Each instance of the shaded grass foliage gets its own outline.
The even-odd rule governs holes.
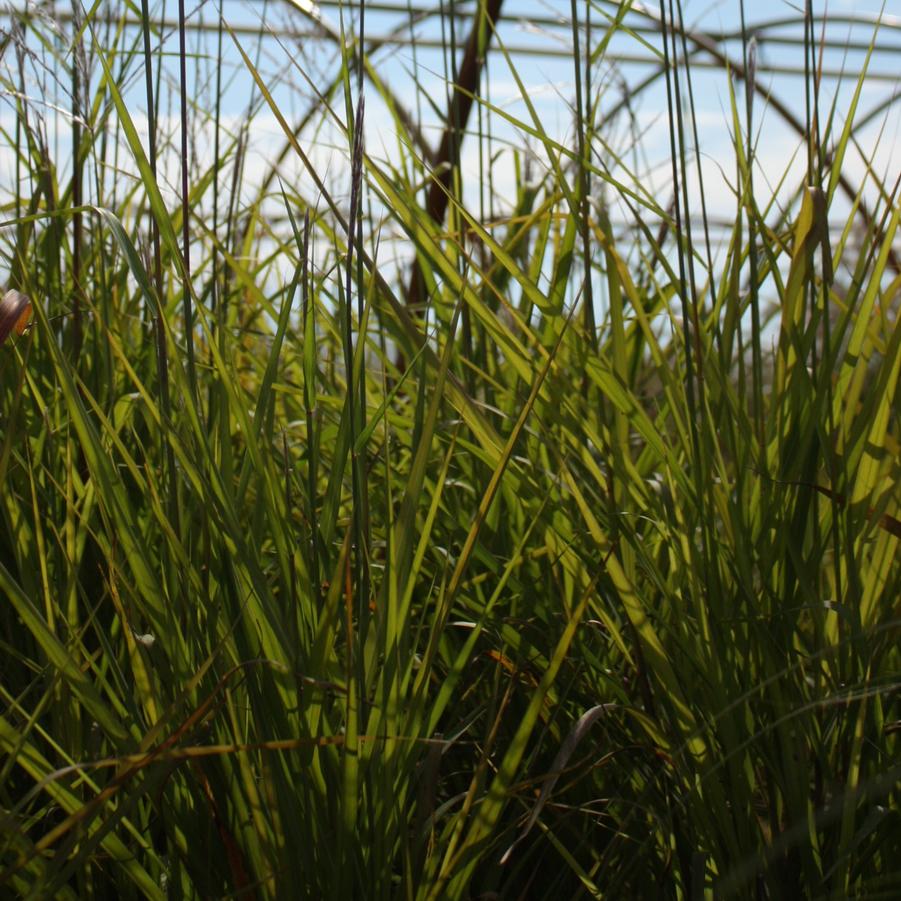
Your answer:
[[[2,121],[16,180],[5,204],[2,250],[10,287],[0,359],[0,642],[0,892],[25,897],[265,898],[894,897],[901,891],[899,799],[899,477],[898,181],[849,176],[862,71],[848,111],[820,105],[815,20],[804,21],[808,97],[802,119],[805,177],[776,196],[761,189],[753,158],[766,92],[755,95],[753,43],[729,67],[736,215],[717,245],[700,198],[686,187],[697,169],[689,45],[678,8],[661,3],[655,47],[668,100],[672,201],[653,196],[626,161],[639,147],[612,148],[601,86],[607,43],[637,14],[630,6],[573,4],[574,125],[565,141],[548,133],[495,26],[502,2],[443,23],[448,98],[438,150],[425,146],[415,104],[381,81],[360,9],[345,9],[334,78],[307,80],[301,54],[273,76],[261,43],[218,19],[193,48],[182,14],[173,116],[163,109],[161,36],[145,3],[142,30],[124,27],[106,5],[78,6],[65,33],[42,15],[10,15],[2,44],[11,117]],[[492,130],[505,126],[524,142],[504,163],[515,168],[515,195],[502,207],[492,198]],[[483,93],[487,49],[527,102],[521,122]],[[248,163],[256,117],[278,123],[282,147],[261,177]],[[375,102],[391,112],[399,140],[386,161],[364,139]],[[245,122],[223,115],[230,52],[252,93]],[[334,137],[345,162],[335,178],[311,158],[317,130]],[[310,101],[307,114],[290,116],[274,85],[290,77]],[[463,143],[479,145],[481,189],[464,186]],[[35,76],[65,108],[54,119],[35,100]],[[31,329],[16,336],[24,299],[34,305]],[[135,112],[141,96],[152,113],[146,130]],[[832,232],[841,191],[851,206]],[[57,153],[64,127],[75,152]],[[610,222],[625,208],[629,229]]]

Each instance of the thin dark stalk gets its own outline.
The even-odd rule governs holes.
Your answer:
[[[490,170],[490,157],[486,168],[485,143],[485,130],[486,120],[490,118],[479,104],[476,111],[476,133],[479,179],[479,221],[483,222],[487,221],[486,216],[485,194],[486,188],[486,175]],[[476,357],[473,339],[472,318],[468,308],[463,310],[462,323],[462,342],[465,359],[475,361]],[[478,246],[480,254],[480,264],[484,272],[488,271],[490,267],[488,250],[481,242]],[[470,394],[474,394],[475,384],[474,373],[468,368],[464,373],[465,383]]]
[[[107,171],[107,165],[110,141],[109,130],[105,128],[101,130],[99,155],[93,158],[93,183],[94,195],[98,203],[105,205],[105,190],[103,182],[103,173]],[[92,278],[102,284],[107,284],[109,258],[105,252],[96,253]],[[91,242],[94,247],[102,247],[102,227],[98,217],[91,217]],[[112,354],[107,344],[105,348],[105,373],[106,383],[111,386],[114,382],[114,364]],[[102,40],[100,46],[105,47],[111,46],[112,25],[108,21],[104,26]],[[93,51],[86,65],[86,73],[90,73],[94,58]],[[104,304],[103,313],[109,319],[109,304]],[[144,315],[152,319],[153,311],[147,310]],[[92,51],[95,46],[92,41]]]
[[[703,520],[707,494],[705,489],[699,421],[706,414],[698,394],[698,371],[702,365],[701,357],[693,348],[692,331],[699,347],[699,327],[690,258],[691,254],[690,231],[687,237],[683,233],[683,212],[688,218],[688,198],[683,183],[685,178],[684,165],[685,150],[678,77],[675,21],[670,0],[670,19],[668,23],[665,0],[660,0],[666,82],[671,165],[673,183],[676,244],[679,273],[679,291],[683,322],[683,350],[685,358],[685,394],[692,449],[691,459],[697,504],[701,507],[696,514]],[[708,555],[707,551],[708,529],[702,527],[704,546],[702,561],[702,572],[706,577]],[[698,613],[704,617],[703,607],[699,606]],[[668,44],[672,39],[672,51]]]
[[[357,576],[359,588],[360,622],[365,621],[372,595],[370,565],[370,538],[368,468],[365,447],[360,454],[352,447],[352,458],[358,489],[355,508],[358,502]],[[358,96],[353,139],[351,207],[351,217],[355,217],[357,248],[363,248],[363,223],[362,206],[365,96],[364,91],[364,57],[361,51],[357,58],[357,82]],[[361,358],[357,395],[359,403],[355,434],[364,428],[367,408],[366,375],[365,272],[362,254],[357,254],[355,262],[356,266],[357,332]],[[358,46],[362,49],[365,45],[365,1],[360,1]],[[348,249],[348,289],[352,270],[351,241],[349,236]],[[349,221],[349,233],[355,226]],[[351,296],[348,290],[347,298],[349,305]]]
[[[807,172],[806,184],[809,189],[815,186],[820,186],[817,176],[819,168],[817,161],[819,156],[818,87],[816,83],[816,53],[812,5],[811,0],[805,0],[804,22],[805,109]],[[813,283],[809,280],[805,287],[803,299],[804,307],[801,318],[801,328],[807,316],[813,314]]]
[[[756,464],[759,470],[766,473],[765,460],[766,443],[763,401],[763,367],[761,347],[761,334],[760,301],[758,289],[759,267],[757,248],[757,220],[754,196],[753,98],[755,86],[756,54],[750,43],[746,25],[744,0],[740,0],[740,11],[742,34],[746,114],[746,144],[745,151],[747,170],[747,182],[743,194],[746,198],[748,217],[749,301],[751,317],[752,381],[753,418],[756,425],[758,458]]]
[[[318,462],[318,438],[316,426],[316,385],[305,376],[303,391],[307,441],[309,452],[307,471],[307,515],[310,525],[310,570],[314,598],[321,599],[322,581],[320,566],[320,534],[318,518],[318,493],[317,484]],[[312,298],[311,275],[309,269],[311,225],[309,209],[306,209],[304,218],[301,254],[301,299],[304,342],[315,348],[315,305]]]
[[[214,152],[213,163],[215,174],[212,185],[213,199],[213,234],[218,237],[219,231],[219,173],[221,162],[221,117],[222,89],[223,17],[222,0],[220,0],[218,12],[216,85],[215,87],[216,97],[214,113]],[[219,276],[220,256],[218,244],[214,242],[212,265],[212,300],[213,308],[218,317],[220,313],[219,304]],[[219,317],[216,324],[220,330],[224,324]]]
[[[814,80],[815,50],[813,27],[812,3],[808,0],[805,4],[804,29],[805,104],[808,138],[806,142],[807,160],[807,187],[816,189],[817,197],[822,197],[822,157],[819,133],[819,80]],[[824,337],[829,335],[828,287],[824,284],[820,293],[815,279],[811,278],[805,287],[804,296],[806,315],[802,315],[802,328],[806,328],[807,315],[818,332],[822,327]],[[817,445],[812,445],[802,472],[802,480],[809,485],[816,480],[821,452]],[[831,500],[834,527],[830,531],[836,562],[840,561],[840,546],[839,535],[842,524],[837,501]],[[805,488],[814,511],[812,521],[815,543],[821,543],[819,507],[821,500],[818,492]],[[817,341],[813,340],[810,350],[810,366],[814,383],[818,382],[819,367]],[[822,617],[816,620],[818,645],[822,640]],[[827,470],[830,474],[830,484],[834,485],[831,460],[827,460]],[[823,298],[822,308],[818,313],[818,294]],[[840,568],[835,572],[839,578],[836,584],[841,585]],[[832,420],[831,403],[827,417]],[[829,215],[824,203],[823,216]],[[815,253],[810,250],[811,263]],[[814,586],[814,592],[819,591],[819,586]],[[817,673],[818,680],[822,678],[822,673]],[[825,283],[827,276],[824,270],[823,277]],[[822,248],[820,253],[826,253],[826,248]],[[839,624],[840,631],[845,624]],[[828,241],[827,231],[824,240]]]
[[[162,319],[161,305],[163,296],[162,269],[159,227],[155,219],[151,217],[150,226],[153,251],[154,281],[158,299],[158,308],[156,312],[158,360],[161,398],[164,413],[168,414],[169,398],[167,349]],[[145,79],[145,87],[148,121],[148,159],[153,177],[157,178],[156,119],[155,110],[152,57],[150,39],[150,22],[147,0],[142,0],[143,40]]]
[[[672,75],[674,103],[671,113],[675,113],[678,147],[678,163],[681,177],[675,184],[680,192],[683,212],[682,223],[679,231],[680,237],[685,243],[685,258],[688,277],[689,298],[685,297],[685,283],[683,282],[683,300],[689,300],[690,324],[694,347],[695,364],[693,376],[696,380],[699,391],[703,388],[703,351],[701,341],[701,327],[699,311],[699,301],[695,273],[695,257],[686,158],[686,145],[680,70],[677,66]],[[674,6],[673,0],[669,0],[670,10],[672,49],[672,59],[678,62],[677,30],[681,31],[681,0]],[[689,322],[686,318],[686,329]],[[686,70],[689,65],[686,60]],[[689,372],[691,377],[691,366]]]
[[[686,361],[686,374],[685,385],[689,410],[696,411],[693,359],[691,333],[692,319],[690,315],[689,300],[686,296],[687,278],[685,257],[686,253],[683,242],[682,215],[679,162],[681,145],[677,141],[677,120],[679,113],[674,84],[675,79],[669,45],[669,36],[671,29],[668,23],[664,0],[660,0],[660,11],[662,27],[665,77],[667,97],[671,168],[675,201],[674,212],[677,239],[676,243],[680,282],[679,294],[682,307],[684,350]],[[693,435],[696,441],[696,424],[692,416],[691,425]]]
[[[441,3],[441,21],[443,58],[445,65],[445,84],[449,86],[458,84],[459,73],[457,66],[457,11],[452,1],[448,12]],[[455,118],[449,125],[453,128],[455,139],[452,145],[450,162],[451,186],[455,200],[460,197],[460,154],[463,137],[459,120]],[[463,307],[462,318],[463,349],[467,359],[472,359],[471,316],[468,306]],[[461,222],[455,203],[449,207],[448,218],[448,229],[451,234],[461,234],[461,248],[465,248]],[[452,102],[453,87],[448,89],[447,96],[447,107],[455,117],[459,117],[459,111]],[[463,253],[456,253],[455,260],[458,272],[462,272],[462,268],[464,264]],[[479,29],[483,23],[480,15],[473,19],[473,30]],[[445,22],[448,26],[449,38],[448,43],[445,33]],[[450,78],[447,77],[448,55],[450,64]]]
[[[153,275],[156,294],[156,308],[153,313],[161,412],[167,421],[171,421],[171,406],[168,363],[168,351],[163,309],[164,294],[159,226],[154,216],[150,216],[150,225],[153,256]],[[144,69],[148,122],[148,159],[153,178],[157,179],[156,114],[150,34],[150,20],[147,0],[142,0]],[[179,516],[178,493],[175,489],[175,464],[174,453],[169,442],[165,440],[166,448],[165,454],[169,486],[168,497],[170,518],[174,528],[178,532]]]
[[[71,100],[72,118],[72,202],[74,209],[72,221],[72,242],[73,310],[72,333],[74,359],[78,359],[82,342],[82,312],[81,308],[82,270],[83,222],[81,209],[83,198],[82,184],[83,174],[83,160],[81,152],[81,129],[82,105],[81,72],[83,55],[81,51],[81,39],[72,52],[72,96]],[[79,24],[78,4],[73,3],[73,23]]]
[[[16,218],[21,219],[23,208],[22,177],[21,164],[23,157],[23,124],[24,116],[17,114],[15,118],[15,204]],[[22,27],[20,22],[17,18],[12,25],[12,30],[15,36],[13,45],[18,68],[20,75],[20,92],[24,97],[24,75],[22,63],[22,53],[20,43],[22,39]],[[21,225],[18,230],[20,235],[22,231]],[[17,112],[19,107],[17,103]]]
[[[223,26],[223,4],[220,0],[218,7],[217,47],[214,116],[213,159],[214,176],[212,183],[212,230],[214,238],[211,253],[211,304],[213,315],[213,327],[221,352],[225,351],[224,320],[220,294],[222,290],[221,279],[221,257],[218,239],[220,227],[219,192],[221,161],[221,130]],[[211,426],[215,415],[213,397],[215,388],[211,384],[208,405],[208,420]]]
[[[592,242],[590,231],[590,209],[589,186],[587,174],[587,154],[590,150],[586,151],[586,123],[583,100],[583,93],[577,0],[571,0],[571,8],[576,115],[576,132],[579,160],[579,222],[583,253],[583,324],[586,338],[592,351],[596,351],[595,321],[592,282],[592,266],[591,262]],[[589,44],[586,48],[586,67],[591,52]],[[590,11],[586,11],[586,18],[590,18]]]
[[[688,192],[688,177],[680,82],[677,73],[674,79],[679,130],[682,197],[687,244],[688,271],[691,295],[692,330],[694,335],[696,374],[699,400],[696,417],[707,417],[704,370],[706,364],[702,339],[701,307],[702,303],[697,284],[695,268],[695,249],[692,226],[693,219]],[[711,293],[714,299],[712,251],[710,243],[703,178],[701,168],[698,132],[691,78],[691,67],[687,53],[681,0],[677,0],[674,14],[672,0],[670,0],[670,10],[674,25],[678,24],[678,34],[673,30],[673,58],[677,56],[677,36],[681,37],[685,62],[685,76],[688,95],[688,109],[698,173],[705,247]],[[708,446],[697,445],[695,473],[698,502],[704,524],[714,521],[709,511],[704,469],[707,461],[713,458],[709,445],[712,439],[711,429],[698,430],[698,440]],[[719,572],[711,562],[715,557],[710,528],[705,525],[702,529],[705,580],[710,597],[720,597]]]
[[[251,88],[244,118],[238,137],[234,159],[228,209],[226,215],[226,229],[225,246],[235,253],[241,241],[241,231],[238,225],[237,207],[240,197],[240,187],[242,183],[247,148],[249,141],[249,130],[257,100],[258,90],[255,82]],[[264,0],[260,20],[254,65],[258,70],[262,51],[262,37],[267,27],[268,0]],[[222,319],[227,320],[228,291],[230,280],[230,270],[226,269],[224,275]]]
[[[680,275],[686,361],[686,383],[693,451],[692,458],[696,502],[701,525],[701,574],[707,597],[717,597],[715,566],[710,566],[713,555],[710,524],[714,521],[709,505],[707,462],[713,457],[710,451],[711,432],[709,428],[702,428],[701,423],[707,420],[704,371],[705,364],[698,292],[695,271],[695,251],[693,238],[691,208],[688,187],[687,154],[680,69],[677,65],[672,73],[673,101],[669,108],[671,125],[675,117],[677,156],[672,160],[674,173],[678,170],[674,185],[679,243]],[[678,60],[678,32],[682,31],[681,0],[669,0],[673,62]],[[700,600],[700,619],[707,619],[704,602]],[[694,119],[694,109],[690,106],[689,113]],[[691,66],[686,58],[685,69]],[[680,204],[684,214],[679,216]],[[714,657],[712,666],[718,665]]]
[[[484,131],[487,151],[484,158],[487,162],[487,178],[480,179],[480,188],[487,192],[487,220],[483,214],[482,221],[495,221],[497,217],[495,205],[497,197],[493,166],[494,150],[493,130],[492,125],[494,117],[486,113],[480,104],[479,110],[485,120]],[[488,342],[485,337],[483,330],[478,343],[480,365],[487,369],[488,349]],[[484,70],[484,88],[485,96],[491,96],[491,82],[492,70],[487,52]],[[490,26],[487,19],[483,19],[486,28]],[[485,259],[486,267],[489,263],[489,259]]]
[[[186,40],[184,0],[179,0],[178,7],[179,29],[179,71],[181,134],[181,183],[182,205],[182,255],[183,277],[183,311],[184,315],[188,381],[193,395],[196,402],[196,374],[194,354],[193,316],[190,251],[189,161],[188,149],[187,93],[186,76]]]
[[[704,234],[705,253],[712,310],[716,303],[716,290],[708,214],[700,150],[700,138],[697,126],[697,118],[694,114],[695,106],[689,51],[686,36],[686,30],[682,21],[680,3],[680,13],[679,30],[681,38],[683,56],[685,60],[685,70],[689,107],[692,112],[690,120],[698,180],[698,188],[701,210],[701,223]],[[692,222],[690,214],[687,221]]]
[[[348,413],[353,444],[361,430],[365,414],[364,397],[360,396],[361,386],[365,373],[365,360],[361,359],[361,370],[359,382],[354,377],[353,306],[354,268],[354,254],[357,243],[362,181],[363,131],[365,108],[364,94],[358,96],[353,133],[350,205],[347,236],[347,256],[345,278],[345,364],[347,371],[348,397]],[[365,513],[367,505],[364,495],[365,479],[365,458],[352,444],[351,455],[357,582],[359,591],[360,621],[364,622],[369,610],[368,577],[368,546],[365,533]],[[365,356],[365,337],[363,333],[364,285],[358,282],[358,337],[360,357]]]

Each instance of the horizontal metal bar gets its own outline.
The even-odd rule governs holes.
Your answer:
[[[314,27],[298,29],[293,28],[234,24],[229,26],[236,35],[287,40],[330,40],[322,31]],[[382,47],[405,47],[414,46],[424,49],[447,49],[446,43],[437,39],[406,36],[397,33],[367,35],[367,42]],[[505,45],[505,50],[509,55],[545,58],[569,58],[572,52],[559,46]],[[653,55],[608,52],[604,58],[620,65],[639,66],[660,66],[662,61]],[[807,74],[803,66],[781,65],[759,61],[757,69],[758,75],[765,74],[805,78]],[[101,24],[117,24],[127,27],[143,27],[140,17],[128,15],[115,16],[95,15],[94,20]],[[896,83],[901,81],[897,72],[869,70],[866,77],[870,82]],[[218,29],[218,23],[189,20],[184,24],[190,32],[215,33]],[[853,77],[848,70],[840,67],[823,67],[822,77],[834,80]],[[702,69],[722,69],[720,62],[694,57],[690,66]],[[173,32],[179,25],[175,19],[153,20],[154,27]],[[54,19],[62,24],[71,24],[73,17],[71,12],[56,11]],[[0,16],[35,15],[15,8],[0,8]],[[713,33],[703,32],[697,36],[721,44],[724,40]],[[901,53],[901,45],[876,48],[893,53]],[[407,10],[390,4],[375,4],[381,7]],[[502,52],[493,44],[489,51],[495,55]],[[868,49],[870,45],[859,45],[858,50]],[[737,40],[733,35],[727,40]]]

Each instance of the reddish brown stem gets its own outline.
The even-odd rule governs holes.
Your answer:
[[[440,144],[434,158],[435,173],[428,194],[426,209],[431,219],[438,224],[443,222],[447,211],[454,167],[457,163],[463,136],[479,86],[487,52],[487,43],[479,53],[481,17],[475,14],[453,91]],[[408,305],[414,308],[422,302],[422,293],[424,282],[418,263],[414,262],[406,295]],[[488,41],[500,16],[503,0],[487,0],[485,11],[489,33]]]

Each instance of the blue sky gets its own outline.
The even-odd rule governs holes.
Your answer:
[[[721,69],[694,68],[692,75],[706,193],[714,213],[728,217],[733,208],[729,175],[734,170],[728,81]],[[821,105],[826,110],[838,91],[836,128],[840,128],[865,56],[863,50],[842,47],[845,42],[868,44],[874,32],[871,25],[852,27],[841,18],[849,14],[878,17],[881,7],[865,0],[835,0],[831,4],[814,3],[814,14],[830,18],[825,34],[831,43],[822,58],[826,71],[845,70],[844,82],[829,76],[822,82]],[[547,131],[564,143],[572,141],[570,103],[574,85],[571,60],[516,55],[513,60]],[[794,158],[800,146],[800,137],[758,95],[755,105],[761,187],[774,186],[794,159],[790,182],[803,174],[803,154]],[[570,26],[530,28],[521,21],[531,15],[569,19],[569,1],[507,0],[500,36],[507,46],[556,46],[566,51],[571,45]],[[882,12],[886,22],[878,38],[884,48],[870,63],[871,77],[865,82],[858,116],[901,89],[901,14],[901,0],[895,0]],[[401,97],[413,97],[409,76],[416,66],[421,81],[441,108],[445,105],[444,63],[440,51],[420,46],[415,58],[409,46],[379,53],[379,72]],[[664,190],[669,155],[663,81],[633,99],[635,116],[643,133],[648,182]],[[804,80],[796,75],[766,73],[766,67],[802,67],[803,55],[800,46],[761,39],[758,78],[803,121],[804,115]],[[901,170],[901,103],[897,103],[860,135],[860,147],[884,177]],[[738,0],[690,0],[682,10],[688,26],[705,31],[737,31],[741,22]],[[748,27],[775,20],[787,20],[784,26],[761,37],[800,38],[799,7],[779,0],[752,0],[745,5]],[[497,53],[490,59],[491,100],[513,116],[529,122],[529,114],[505,60]],[[395,152],[390,121],[368,88],[367,133],[369,151],[390,159]],[[595,79],[607,84],[606,95],[615,103],[625,86],[637,84],[650,69],[647,64],[628,62],[612,67],[603,62],[595,68]],[[653,59],[652,52],[637,39],[619,34],[609,46],[616,53]],[[403,16],[367,11],[367,35],[385,33]],[[495,134],[499,140],[522,141],[510,124],[496,119]],[[511,166],[502,162],[496,171],[498,190],[512,189]],[[595,38],[603,32],[604,12],[613,10],[612,4],[597,4],[593,16]],[[854,153],[848,161],[849,172],[864,179],[866,165]],[[434,18],[418,32],[425,38],[441,37]],[[325,4],[321,13],[336,26],[340,19],[339,9]],[[259,3],[241,6],[241,15],[259,19]],[[472,178],[477,178],[477,150],[471,143],[469,161]],[[740,59],[741,43],[733,41],[723,46],[734,58]],[[273,4],[269,8],[276,19],[289,7]],[[659,50],[659,35],[644,35],[644,40]],[[437,118],[432,116],[434,142],[438,139]],[[355,23],[355,13],[345,14],[348,27]],[[836,209],[839,216],[847,206],[839,199]],[[578,0],[577,7],[583,11],[586,3]],[[421,105],[428,120],[428,106]]]
[[[709,214],[727,223],[735,216],[734,185],[735,168],[728,79],[721,68],[694,67],[692,71],[701,170]],[[446,104],[445,62],[440,51],[424,44],[441,37],[437,17],[417,29],[422,41],[415,54],[408,45],[382,48],[374,57],[380,74],[400,99],[421,113],[434,146],[440,135],[438,114],[430,112],[425,94],[443,111]],[[873,25],[852,27],[842,17],[853,14],[876,19],[881,6],[866,0],[834,0],[829,4],[814,2],[814,15],[828,17],[823,64],[827,71],[845,70],[845,79],[823,78],[820,108],[828,110],[837,93],[835,131],[840,130],[865,54],[845,43],[870,43]],[[272,92],[289,121],[295,121],[306,108],[304,75],[321,87],[335,73],[338,63],[335,45],[310,38],[280,44],[268,37],[258,60]],[[669,142],[663,81],[631,99],[635,125],[641,134],[641,157],[625,157],[633,172],[627,174],[601,152],[597,158],[624,182],[634,178],[659,204],[667,204],[670,192]],[[805,175],[803,140],[760,95],[755,101],[756,178],[760,199],[775,191],[778,203],[784,203]],[[571,103],[574,85],[572,59],[514,55],[513,61],[545,129],[560,143],[573,144]],[[566,52],[571,45],[570,1],[507,0],[500,35],[506,46],[555,46]],[[858,134],[858,146],[848,156],[844,168],[854,183],[866,183],[867,159],[881,179],[891,181],[901,170],[901,102],[896,103]],[[894,0],[884,8],[879,51],[871,62],[857,118],[901,90],[901,0]],[[609,47],[613,55],[644,56],[645,62],[600,62],[592,72],[596,87],[604,86],[602,105],[614,103],[648,72],[661,36],[618,34]],[[766,66],[799,68],[804,62],[799,45],[761,39],[758,79],[800,119],[804,120],[804,79],[796,75],[767,73]],[[234,26],[310,28],[310,23],[296,7],[310,7],[309,0],[224,0],[225,19]],[[305,148],[337,197],[341,197],[349,184],[346,147],[338,131],[326,126],[304,136]],[[510,148],[525,143],[522,134],[508,122],[494,116],[492,130],[497,156],[493,172],[497,214],[516,191]],[[371,86],[367,86],[366,150],[389,166],[400,158],[393,122]],[[689,0],[683,7],[684,20],[692,29],[736,32],[740,27],[739,0]],[[504,57],[494,53],[490,60],[490,100],[510,116],[528,123],[530,115]],[[800,8],[780,0],[749,0],[745,8],[749,28],[777,19],[786,24],[762,37],[801,38]],[[262,173],[284,140],[274,116],[264,110],[255,120],[247,166],[251,183],[255,167]],[[229,128],[239,128],[253,83],[227,37],[225,54],[234,66],[224,109]],[[483,184],[477,143],[470,138],[464,147],[463,167],[467,201],[475,207]],[[369,9],[366,15],[366,36],[384,35],[407,16]],[[285,180],[313,199],[312,183],[295,159],[283,166]],[[614,5],[594,0],[593,35],[597,38]],[[319,13],[337,30],[342,16],[336,4],[321,4]],[[195,8],[193,16],[215,22],[219,4],[209,1]],[[562,19],[561,26],[530,27],[523,21],[532,15]],[[833,209],[834,223],[843,224],[850,203],[838,197]],[[213,38],[194,38],[194,48],[202,54],[215,51]],[[346,27],[356,28],[356,3],[344,10]],[[248,54],[256,58],[256,37],[239,37]],[[610,143],[628,146],[627,135],[614,127]],[[722,45],[733,58],[740,59],[741,43],[734,41]],[[689,188],[697,209],[699,175],[694,170]],[[411,0],[411,5],[441,8],[442,0]],[[628,211],[612,209],[611,217],[627,219]],[[174,0],[168,0],[165,13],[171,18],[175,12]],[[174,53],[177,44],[171,36],[163,49]],[[411,75],[415,72],[424,93],[417,94]],[[870,184],[863,193],[872,202],[876,191]],[[195,95],[201,108],[206,102],[201,87]],[[144,107],[138,90],[134,105],[137,112]],[[461,24],[458,41],[464,42],[467,29]],[[543,153],[536,149],[536,165],[543,165]],[[576,0],[584,15],[585,0]]]
[[[713,215],[728,219],[735,209],[730,181],[734,170],[728,80],[721,70],[695,67],[692,75],[706,195]],[[335,45],[308,38],[284,45],[269,37],[264,41],[258,62],[283,113],[292,122],[306,109],[308,93],[301,72],[322,85],[337,69]],[[563,144],[573,142],[570,104],[574,87],[572,64],[569,59],[515,55],[513,61],[546,130]],[[445,64],[439,50],[420,45],[415,57],[409,46],[382,49],[375,57],[379,72],[403,101],[420,108],[434,144],[438,138],[438,119],[412,85],[411,74],[415,68],[421,85],[441,110],[446,104]],[[823,55],[827,70],[845,68],[847,75],[838,95],[836,128],[840,128],[864,57],[860,50],[842,50],[843,41],[870,41],[873,26],[851,28],[841,17],[850,13],[877,16],[881,6],[868,0],[836,0],[814,3],[815,16],[828,15],[827,36],[833,44]],[[500,36],[507,46],[570,47],[569,0],[507,0]],[[668,143],[663,82],[632,99],[634,121],[641,134],[642,158],[632,163],[643,187],[663,201],[668,189]],[[774,188],[787,169],[795,184],[804,172],[800,138],[760,96],[754,104],[760,191]],[[872,77],[865,82],[858,117],[901,90],[901,1],[893,0],[883,8],[886,23],[878,36],[882,49],[871,62],[871,73],[888,76],[888,81]],[[896,102],[859,134],[860,150],[882,177],[890,179],[901,170],[901,102]],[[310,28],[298,7],[310,6],[309,0],[224,0],[224,18],[234,26]],[[766,73],[765,66],[799,66],[802,61],[799,46],[761,41],[759,79],[800,118],[804,119],[804,83],[798,76]],[[346,151],[337,132],[327,127],[305,136],[308,151],[340,195],[346,182]],[[253,84],[229,38],[225,38],[228,84],[223,120],[233,132],[240,127]],[[736,31],[740,24],[738,0],[689,0],[684,6],[684,19],[691,27],[709,31]],[[367,150],[391,164],[399,157],[392,121],[371,87],[367,87]],[[605,59],[592,71],[596,86],[605,86],[603,105],[614,103],[649,70],[648,62],[610,63]],[[495,54],[490,59],[490,100],[512,116],[528,122],[529,114],[503,56]],[[514,190],[513,167],[504,146],[524,143],[520,132],[496,116],[492,126],[498,155],[493,177],[500,205]],[[274,117],[265,110],[255,119],[248,162],[251,182],[255,167],[262,172],[283,140]],[[781,0],[749,0],[746,11],[749,26],[776,19],[793,20],[771,35],[800,37],[799,8]],[[611,52],[653,59],[653,49],[660,46],[659,34],[637,38],[621,33],[610,45]],[[201,112],[212,107],[211,81],[203,79],[203,63],[189,66],[191,94]],[[370,9],[367,13],[367,35],[383,34],[406,17]],[[470,139],[463,154],[470,199],[478,193],[478,147]],[[141,73],[135,70],[128,102],[139,126],[147,124]],[[162,83],[170,92],[175,84],[177,40],[171,31],[163,46],[167,77]],[[216,53],[215,35],[191,35],[189,48],[198,58]],[[190,10],[192,21],[216,22],[220,4],[207,0]],[[163,98],[160,126],[170,136],[176,130],[172,93]],[[602,34],[605,18],[615,7],[595,0],[592,16],[594,38]],[[564,19],[562,27],[530,28],[522,21],[531,15]],[[856,149],[847,160],[847,172],[862,181],[867,168]],[[211,151],[212,139],[200,124],[194,130],[199,158]],[[290,162],[284,169],[286,178],[308,192],[308,177]],[[830,77],[823,82],[822,105],[827,110],[840,82]],[[437,18],[430,19],[418,32],[426,40],[441,37]],[[321,15],[336,27],[341,17],[336,5],[322,4]],[[174,0],[150,6],[172,20],[177,10]],[[239,41],[257,59],[255,36],[243,35]],[[174,159],[170,158],[162,179],[177,183]],[[411,0],[412,5],[440,7],[443,0]],[[733,41],[725,47],[737,59],[741,46]],[[354,28],[356,3],[344,21]],[[615,161],[598,157],[618,175]],[[839,219],[846,205],[840,200],[835,210]],[[577,0],[577,6],[584,16],[585,0]],[[36,100],[46,99],[35,85]],[[47,112],[50,131],[57,126]],[[466,39],[463,24],[457,40]]]
[[[567,59],[515,56],[514,61],[547,128],[565,141],[570,119],[567,103],[573,94],[573,67]],[[835,0],[830,4],[814,3],[815,15],[824,12],[831,18],[825,35],[836,45],[826,50],[823,59],[826,70],[845,69],[847,74],[839,95],[837,109],[842,111],[849,101],[865,54],[858,49],[843,50],[840,45],[847,40],[867,43],[873,34],[871,26],[852,28],[840,18],[848,13],[877,16],[881,7],[865,0]],[[692,73],[702,149],[717,156],[730,148],[728,82],[721,71],[697,67]],[[439,106],[444,107],[444,63],[439,50],[421,47],[414,58],[409,46],[379,52],[379,72],[401,97],[414,97],[409,77],[414,68]],[[568,0],[547,3],[540,0],[507,0],[501,38],[508,46],[558,46],[565,51],[571,44],[569,27],[529,29],[521,20],[530,15],[568,19],[570,8]],[[901,0],[885,5],[887,24],[880,33],[880,42],[888,48],[871,60],[870,75],[889,76],[891,80],[868,79],[864,87],[861,110],[869,109],[901,88]],[[800,47],[761,40],[759,54],[760,79],[803,120],[803,80],[797,76],[765,73],[766,65],[799,67],[804,63]],[[736,0],[692,0],[684,5],[684,19],[691,27],[706,30],[736,31],[740,25],[739,6]],[[745,9],[749,26],[776,19],[796,19],[768,36],[797,38],[801,33],[798,7],[780,0],[751,0]],[[867,133],[884,172],[901,163],[891,145],[899,146],[899,103]],[[494,55],[490,62],[492,99],[513,115],[528,119],[524,104],[517,102],[519,90],[501,55]],[[797,140],[779,117],[757,97],[762,153]],[[597,80],[610,79],[608,94],[616,99],[624,85],[636,84],[650,68],[633,62],[617,66],[615,88],[611,67],[601,64],[594,70]],[[637,115],[652,129],[666,107],[662,82],[636,99]],[[381,137],[389,153],[390,137],[386,137],[387,118],[369,93],[368,134],[375,150]],[[371,10],[367,12],[367,32],[370,36],[386,32],[405,17]],[[263,3],[226,3],[227,14],[235,21],[259,21]],[[637,40],[621,34],[611,44],[611,51],[650,58],[652,53]],[[270,2],[265,8],[272,22],[298,22],[302,17],[287,3]],[[820,101],[828,108],[839,82],[833,78],[825,78]],[[598,4],[593,16],[595,36],[603,31],[603,11],[612,10],[611,4]],[[423,38],[440,38],[435,18],[418,30]],[[321,7],[323,16],[336,26],[340,20],[339,10],[327,4]],[[724,46],[736,58],[740,57],[740,44],[732,42]],[[879,126],[886,127],[882,150],[875,143]],[[646,35],[644,39],[659,49],[659,36]],[[356,14],[346,13],[345,23],[352,28]],[[333,51],[323,47],[322,61]],[[583,11],[586,4],[578,0],[577,7]],[[421,105],[427,119],[429,108]],[[466,33],[457,34],[461,43]]]

